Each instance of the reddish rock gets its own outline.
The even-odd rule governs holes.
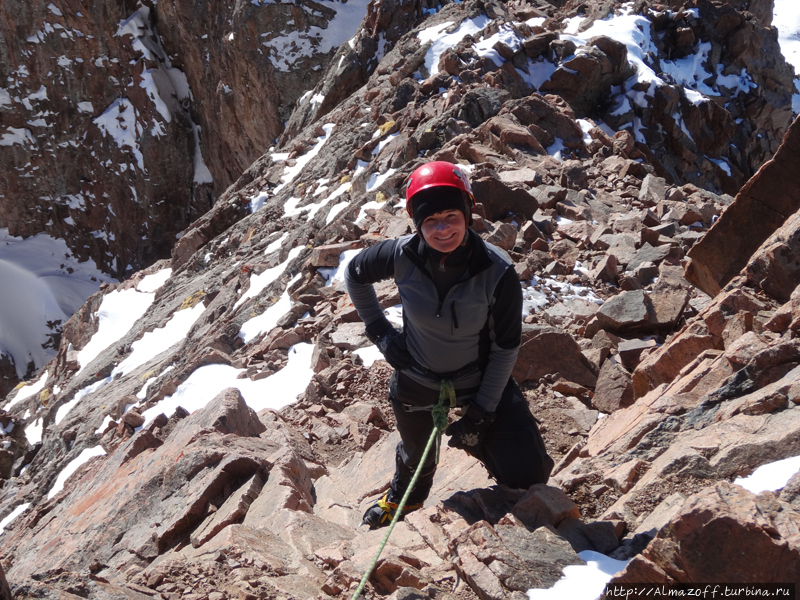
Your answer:
[[[632,488],[638,479],[645,472],[649,466],[646,462],[638,459],[634,459],[626,462],[604,473],[603,477],[603,481],[607,484],[612,486],[619,492],[624,494]]]
[[[2,565],[0,565],[0,600],[12,600],[12,597],[10,589],[3,570]]]
[[[761,289],[781,302],[789,301],[792,293],[800,283],[800,254],[798,254],[800,246],[800,210],[786,220],[784,224],[768,238],[749,260],[743,271],[748,283]]]
[[[516,365],[513,372],[514,377],[519,383],[529,380],[537,381],[545,375],[557,373],[569,381],[593,388],[597,377],[593,374],[587,359],[582,355],[580,347],[568,333],[553,327],[523,325],[522,341]]]
[[[556,527],[566,518],[580,518],[580,511],[577,505],[562,491],[557,488],[541,484],[536,484],[530,488],[523,498],[513,507],[512,513],[531,530],[548,525]]]
[[[634,400],[634,392],[630,374],[612,360],[606,360],[601,366],[594,395],[592,399],[592,406],[603,413],[610,413],[630,405]]]
[[[686,278],[708,294],[714,296],[744,268],[756,250],[800,208],[800,191],[785,182],[795,181],[793,174],[800,156],[800,122],[796,120],[789,129],[778,151],[739,192],[734,203],[729,207],[699,243],[695,245],[689,253],[690,262],[686,270]]]
[[[791,506],[778,500],[770,492],[756,496],[740,487],[726,482],[722,482],[691,497],[686,501],[681,512],[664,527],[643,553],[643,557],[664,573],[681,583],[722,582],[733,584],[773,582],[794,582],[800,580],[800,533],[797,526],[800,516]],[[614,579],[618,582],[632,581],[629,575]],[[727,542],[720,545],[719,540],[724,538]],[[656,571],[651,577],[657,578]]]

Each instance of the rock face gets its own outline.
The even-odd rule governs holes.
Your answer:
[[[789,505],[777,499],[769,492],[756,496],[737,486],[721,483],[686,500],[678,515],[659,531],[658,535],[643,553],[628,565],[625,571],[611,581],[615,583],[651,581],[690,583],[704,583],[715,578],[728,583],[763,583],[752,578],[757,574],[770,582],[795,582],[800,574],[800,562],[797,525],[800,515]],[[719,544],[720,537],[725,537],[727,543]],[[749,552],[743,554],[740,549],[747,547]]]
[[[715,295],[743,269],[756,249],[777,229],[800,208],[800,191],[793,184],[796,178],[792,175],[800,157],[800,123],[795,119],[778,151],[740,191],[734,204],[725,212],[700,243],[695,245],[689,253],[690,262],[687,268],[687,278],[710,295]]]
[[[211,207],[214,201],[278,136],[296,101],[320,78],[323,69],[356,24],[337,22],[337,2],[318,11],[317,5],[261,3],[225,7],[181,2],[94,4],[90,9],[65,3],[35,6],[9,0],[1,9],[0,34],[5,41],[0,108],[2,119],[0,162],[6,175],[0,183],[0,226],[25,237],[44,231],[65,241],[80,260],[92,258],[102,270],[120,278],[169,255],[177,234]]]
[[[27,385],[10,392],[0,404],[0,563],[16,598],[57,597],[184,598],[333,598],[346,596],[362,577],[384,534],[358,527],[363,513],[388,487],[398,438],[386,396],[391,369],[374,355],[337,271],[351,253],[414,230],[402,201],[406,177],[426,159],[456,161],[470,171],[477,198],[473,230],[506,251],[518,275],[524,302],[524,341],[515,373],[556,464],[551,481],[522,491],[495,485],[477,461],[443,442],[433,489],[424,507],[397,525],[369,583],[371,597],[523,599],[528,589],[552,587],[585,549],[632,561],[622,577],[685,581],[725,579],[729,564],[689,559],[721,543],[726,522],[741,544],[754,544],[774,562],[733,563],[749,581],[797,573],[797,479],[777,495],[752,496],[727,482],[765,463],[800,454],[800,290],[797,270],[797,216],[784,218],[743,263],[743,270],[712,298],[682,278],[685,256],[718,217],[737,211],[733,193],[775,148],[786,127],[784,68],[776,51],[759,58],[773,70],[749,70],[754,86],[725,90],[726,75],[754,62],[753,43],[774,47],[764,8],[701,3],[695,8],[588,6],[579,29],[588,33],[599,18],[631,17],[652,34],[645,66],[665,84],[643,86],[631,79],[631,56],[618,39],[561,34],[574,9],[552,5],[468,1],[435,9],[415,3],[372,4],[353,43],[344,43],[309,97],[297,103],[278,146],[254,160],[209,210],[187,227],[168,258],[100,291],[65,326],[57,356]],[[192,7],[167,2],[139,12],[135,34],[108,35],[109,44],[139,40],[129,57],[141,62],[155,30],[163,53],[150,70],[182,68],[191,86],[222,82],[217,95],[198,91],[182,114],[201,127],[201,144],[219,139],[206,165],[231,176],[265,126],[225,154],[225,132],[211,133],[199,107],[236,112],[235,132],[252,126],[257,116],[226,101],[225,74],[279,77],[266,61],[282,56],[256,40],[263,15],[310,24],[320,16],[302,5],[240,3],[209,34],[209,44],[254,44],[248,66],[223,51],[209,61],[208,74],[193,73],[205,54],[188,46],[217,13],[203,6],[190,32],[168,31],[169,15],[184,15]],[[713,98],[692,103],[701,92],[676,82],[668,61],[705,54]],[[380,304],[395,318],[399,295],[391,281],[375,286]],[[102,323],[121,297],[127,325],[111,332]],[[261,108],[281,95],[273,90],[259,99]],[[278,82],[292,92],[290,74]]]

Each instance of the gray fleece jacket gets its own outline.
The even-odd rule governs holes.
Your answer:
[[[431,269],[430,250],[417,234],[382,242],[360,253],[350,262],[345,275],[347,289],[359,315],[366,325],[383,317],[372,283],[393,277],[398,287],[403,307],[404,331],[409,351],[421,369],[413,367],[403,370],[403,374],[431,389],[438,389],[439,381],[432,373],[442,375],[458,372],[474,364],[479,368],[453,378],[456,389],[479,387],[475,402],[487,412],[494,412],[515,364],[520,344],[522,295],[519,281],[510,259],[498,248],[483,241],[477,234],[469,230],[469,251],[461,266],[457,281],[443,289],[435,269]]]

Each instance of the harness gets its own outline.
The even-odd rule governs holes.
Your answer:
[[[482,371],[479,361],[474,361],[455,371],[444,373],[437,373],[425,367],[412,358],[412,364],[410,369],[425,377],[439,382],[440,386],[440,403],[446,384],[452,391],[452,398],[448,398],[451,407],[456,407],[456,394],[453,386],[453,382],[459,379]],[[424,411],[431,412],[438,403],[423,406],[406,403],[398,402],[404,412],[417,412]]]

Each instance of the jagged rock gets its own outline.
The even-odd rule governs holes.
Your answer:
[[[10,589],[3,570],[2,565],[0,565],[0,600],[12,600],[12,597]]]
[[[800,573],[800,543],[796,523],[800,517],[790,505],[783,503],[768,493],[756,496],[738,486],[723,482],[687,499],[681,511],[662,529],[640,557],[635,559],[620,575],[612,579],[612,583],[651,581],[663,581],[664,573],[671,580],[683,583],[722,581],[729,583],[762,583],[766,573],[767,580],[775,582],[796,581]],[[719,546],[719,535],[724,535],[727,543]],[[755,552],[742,553],[739,549],[747,547]]]
[[[15,560],[9,573],[14,580],[22,580],[39,571],[43,565],[59,565],[81,569],[99,561],[111,568],[130,566],[137,555],[155,557],[187,535],[193,527],[201,523],[210,501],[238,478],[251,476],[267,466],[265,457],[273,453],[276,446],[255,436],[265,429],[253,411],[247,407],[238,392],[229,390],[221,394],[206,407],[180,422],[162,446],[130,457],[124,445],[112,456],[92,463],[77,476],[66,490],[49,503],[50,520],[44,527],[58,544],[41,546],[30,531],[18,531],[14,537]],[[62,518],[71,523],[69,528],[57,526]]]
[[[774,156],[738,193],[735,201],[718,220],[700,243],[695,245],[689,253],[690,262],[686,270],[686,278],[708,294],[714,296],[744,268],[756,250],[798,210],[798,191],[779,182],[792,181],[791,175],[800,153],[800,123],[795,120]]]
[[[610,413],[630,405],[634,401],[633,387],[630,374],[614,362],[610,360],[605,360],[600,368],[594,395],[592,399],[592,406],[603,413]]]
[[[641,290],[625,291],[607,301],[601,306],[592,322],[587,327],[587,336],[592,336],[602,328],[617,333],[643,327],[650,323],[650,315],[652,311],[652,305],[647,295]]]
[[[761,6],[751,16],[738,4],[635,8],[636,19],[651,19],[653,47],[647,61],[659,77],[668,63],[705,49],[725,69],[703,81],[721,96],[695,106],[680,85],[628,89],[608,83],[631,68],[622,45],[600,38],[583,47],[554,33],[576,8],[451,2],[434,13],[419,3],[373,2],[356,36],[335,50],[323,73],[276,73],[260,53],[241,63],[243,48],[270,52],[277,37],[260,37],[260,21],[268,11],[273,25],[330,26],[328,6],[319,13],[302,4],[234,7],[231,21],[210,25],[202,9],[190,30],[163,33],[169,59],[206,85],[182,113],[200,121],[200,149],[219,139],[208,160],[215,182],[191,186],[202,193],[233,182],[210,211],[187,227],[178,241],[147,231],[173,251],[173,273],[132,328],[79,373],[78,355],[98,328],[98,308],[111,291],[129,289],[139,277],[100,291],[69,326],[43,391],[8,409],[18,438],[11,477],[0,488],[0,519],[29,500],[32,506],[7,527],[0,557],[24,594],[57,595],[82,585],[92,594],[195,595],[213,600],[249,596],[305,598],[348,593],[370,561],[383,533],[356,529],[363,513],[385,490],[392,475],[397,438],[385,400],[390,367],[350,353],[367,345],[342,283],[317,269],[340,265],[341,252],[414,231],[402,204],[408,175],[426,159],[463,163],[477,189],[476,230],[505,247],[537,308],[526,315],[525,340],[516,372],[527,400],[542,418],[545,443],[559,463],[553,480],[564,508],[532,533],[514,511],[535,522],[530,492],[495,485],[479,462],[443,442],[434,488],[424,507],[399,524],[372,581],[375,596],[522,598],[529,587],[548,587],[561,578],[564,564],[580,564],[574,551],[589,548],[627,559],[641,551],[683,500],[708,483],[747,474],[758,464],[796,454],[800,392],[794,305],[769,295],[792,286],[773,279],[782,272],[775,252],[761,254],[750,281],[740,277],[713,302],[679,279],[676,265],[716,217],[732,209],[729,196],[776,148],[787,121],[791,80]],[[252,417],[239,401],[209,410],[166,410],[136,433],[133,426],[161,400],[185,403],[199,393],[196,379],[216,368],[246,391],[268,377],[291,378],[299,399]],[[640,298],[647,316],[628,332],[670,334],[656,350],[597,328],[601,301],[613,315],[620,289]],[[143,342],[171,330],[200,298],[197,320],[137,370],[120,374],[118,367]],[[70,460],[97,442],[108,454],[83,466],[54,499],[44,499],[57,474]],[[279,140],[241,174],[250,154],[264,152],[288,117],[286,108],[255,115],[255,107],[305,91],[321,75],[318,86],[299,99]],[[635,403],[626,382],[604,399],[611,354],[634,370]],[[428,35],[443,36],[487,19],[485,28],[436,55]],[[564,95],[531,93],[541,67],[557,71]],[[730,91],[715,82],[744,68],[758,87]],[[399,297],[392,283],[377,288],[380,305],[396,320]],[[517,35],[520,45],[496,42],[490,59],[476,45],[493,34]],[[161,33],[165,9],[184,14],[193,7],[169,3],[151,9]],[[582,31],[617,8],[591,5]],[[138,58],[136,73],[161,72],[166,63]],[[248,86],[227,88],[226,64],[235,81],[256,68]],[[635,561],[631,569],[651,579],[668,574]],[[206,48],[230,48],[197,71]],[[64,214],[41,212],[35,220],[60,226]],[[135,85],[125,91],[150,109],[146,90]],[[230,128],[218,131],[206,123],[230,112]],[[262,407],[281,395],[278,383],[257,400]],[[275,75],[285,87],[263,90],[255,84]],[[601,420],[591,403],[617,406]],[[42,47],[69,43],[51,33]],[[247,292],[274,275],[254,298]],[[120,77],[132,67],[111,63]],[[523,22],[534,17],[548,18],[541,26]],[[193,135],[182,157],[193,156]],[[42,441],[24,443],[24,431]],[[679,331],[684,315],[697,315]],[[98,593],[99,578],[111,581]]]
[[[663,178],[648,174],[642,182],[642,186],[639,195],[639,201],[646,206],[655,206],[664,201],[666,194],[666,182]]]
[[[643,352],[654,349],[657,345],[655,339],[651,339],[641,340],[637,339],[625,340],[619,343],[617,347],[619,359],[626,370],[632,373],[640,361]]]
[[[579,346],[571,336],[562,330],[552,327],[523,325],[522,341],[519,354],[513,375],[517,381],[535,380],[552,373],[557,373],[569,381],[593,388],[596,382],[596,378],[582,354]]]
[[[580,511],[577,505],[559,489],[543,484],[536,484],[530,488],[523,498],[513,507],[512,513],[530,529],[534,530],[545,525],[556,527],[566,518],[580,518]]]
[[[800,211],[786,220],[783,226],[767,239],[751,258],[743,272],[748,283],[758,287],[780,302],[787,302],[800,281],[799,257],[797,256],[798,240],[800,233]]]
[[[492,221],[501,220],[506,217],[509,213],[522,215],[526,218],[531,218],[538,208],[538,204],[535,198],[523,188],[510,187],[495,176],[488,175],[484,177],[479,177],[471,182],[476,199],[483,204],[487,213],[487,218]]]

